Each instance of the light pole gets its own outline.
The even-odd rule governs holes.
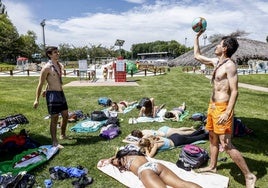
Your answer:
[[[115,46],[119,46],[119,53],[121,57],[121,48],[123,45],[125,41],[120,39],[117,39],[115,43]]]
[[[39,24],[42,26],[43,36],[43,43],[44,51],[45,53],[45,48],[46,44],[45,43],[45,29],[44,31],[45,23],[45,19],[43,19],[43,21]]]
[[[204,44],[205,47],[206,43],[207,35],[205,33],[203,36]]]

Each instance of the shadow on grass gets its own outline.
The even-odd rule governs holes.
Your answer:
[[[268,166],[268,162],[256,159],[246,158],[246,157],[244,158],[251,172],[255,174],[258,180],[259,179],[260,179],[267,175],[267,171],[266,167]],[[230,176],[234,178],[234,180],[242,185],[245,185],[245,178],[241,171],[236,165],[229,157],[226,163],[222,163],[219,165],[218,166],[218,170],[222,169],[226,169],[230,170]]]

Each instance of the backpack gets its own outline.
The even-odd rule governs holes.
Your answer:
[[[183,169],[187,171],[190,171],[191,169],[198,168],[204,164],[207,163],[208,159],[209,159],[208,152],[204,149],[192,144],[188,144],[183,147],[179,156],[179,158],[176,164],[178,167]]]
[[[243,124],[241,119],[234,117],[233,128],[233,137],[241,137],[247,135],[249,135],[253,133],[253,130],[249,129],[245,124]]]
[[[104,112],[102,111],[93,111],[91,114],[90,119],[93,121],[101,121],[109,119],[108,118]]]
[[[112,102],[113,101],[109,98],[105,97],[100,97],[98,100],[98,104],[104,106],[104,107],[109,106],[111,106]]]
[[[118,118],[116,117],[109,117],[106,122],[105,125],[108,126],[108,125],[113,124],[119,126],[120,126],[120,123]]]
[[[192,114],[192,116],[190,118],[191,120],[205,122],[205,121],[207,117],[202,113],[196,113]]]
[[[106,139],[110,139],[109,140],[114,138],[118,136],[119,136],[119,135],[121,132],[119,126],[115,124],[110,124],[110,125],[103,127],[102,128],[100,132],[100,135],[99,136]]]
[[[137,106],[136,107],[137,109],[141,109],[143,107],[145,102],[151,99],[147,97],[143,97],[139,102]]]

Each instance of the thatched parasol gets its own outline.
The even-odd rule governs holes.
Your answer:
[[[258,41],[249,39],[241,38],[237,38],[239,45],[239,47],[237,51],[232,57],[232,59],[238,63],[240,65],[247,65],[248,60],[254,59],[255,60],[268,60],[268,43]],[[169,62],[168,64],[172,66],[198,66],[202,64],[198,61],[194,59],[194,54],[193,50],[190,51],[170,61]],[[218,41],[205,46],[200,49],[202,54],[208,57],[215,57],[214,52],[216,46],[219,42]]]

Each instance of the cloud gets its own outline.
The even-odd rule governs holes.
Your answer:
[[[192,47],[195,34],[191,28],[191,23],[194,18],[201,16],[206,18],[208,25],[206,33],[208,37],[215,34],[229,34],[239,29],[250,33],[248,37],[249,38],[265,42],[268,28],[266,23],[268,19],[268,2],[258,0],[253,2],[249,0],[244,1],[240,0],[234,1],[230,0],[216,1],[200,1],[192,3],[189,1],[157,1],[153,4],[148,4],[141,0],[127,0],[128,2],[141,4],[126,11],[119,13],[108,12],[102,13],[84,13],[83,16],[75,17],[68,17],[63,20],[58,19],[46,20],[45,33],[47,44],[56,45],[63,43],[73,44],[75,46],[83,46],[91,44],[97,45],[101,44],[106,47],[112,47],[117,39],[121,39],[126,40],[122,49],[130,50],[132,44],[162,40],[166,41],[174,40]],[[25,34],[28,30],[32,30],[37,34],[39,43],[42,43],[42,35],[40,23],[36,21],[37,17],[31,13],[30,7],[25,3],[12,3],[12,1],[4,2],[8,8],[8,14],[13,23],[17,28],[20,34]]]
[[[141,4],[147,1],[145,0],[123,0],[130,3]]]

